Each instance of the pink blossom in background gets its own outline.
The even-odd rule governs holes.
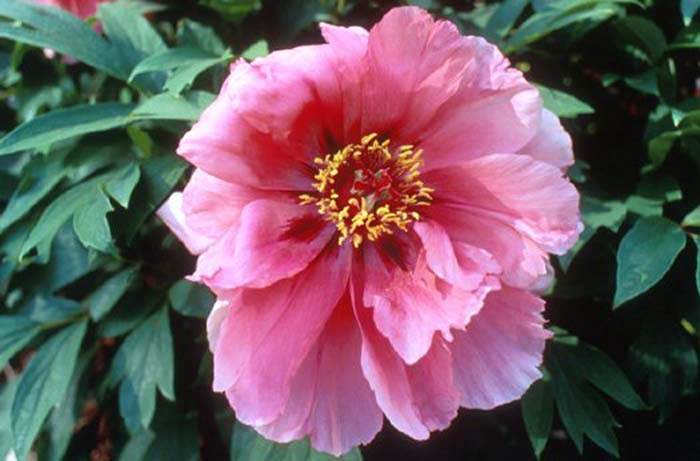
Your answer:
[[[436,21],[418,7],[394,8],[369,31],[356,27],[320,26],[326,43],[275,52],[252,63],[236,61],[219,95],[180,144],[177,152],[197,167],[183,193],[174,193],[158,213],[198,259],[192,279],[207,284],[219,298],[206,325],[214,360],[214,390],[225,393],[239,420],[273,441],[286,442],[308,436],[316,449],[338,455],[373,439],[386,417],[397,429],[416,439],[427,439],[431,431],[447,428],[460,407],[488,409],[519,398],[536,378],[548,332],[543,326],[544,301],[536,295],[552,276],[547,254],[562,254],[576,242],[580,229],[577,191],[562,174],[573,162],[571,141],[554,114],[544,109],[538,93],[493,45],[478,37],[463,37],[450,22]]]

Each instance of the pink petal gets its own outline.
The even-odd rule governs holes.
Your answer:
[[[207,319],[206,328],[207,326],[207,337],[211,353],[215,351],[221,329],[221,325],[228,315],[229,302],[223,300],[217,299]]]
[[[268,425],[256,429],[267,438],[279,442],[287,442],[310,435],[312,446],[318,450],[340,456],[355,446],[370,442],[382,426],[383,415],[363,374],[360,364],[361,337],[347,293],[334,311],[323,332],[292,381],[290,397],[281,416]]]
[[[249,203],[257,199],[279,197],[277,194],[233,183],[225,182],[198,169],[193,174],[189,182],[183,191],[182,208],[185,214],[188,227],[212,239],[219,239],[231,228],[238,219],[243,208]]]
[[[367,72],[363,93],[362,133],[387,133],[395,140],[408,143],[414,143],[422,128],[435,114],[442,104],[457,92],[474,57],[474,50],[453,24],[446,21],[435,21],[426,11],[416,7],[392,8],[370,31],[366,58]]]
[[[472,50],[473,56],[459,90],[443,106],[414,142],[424,149],[425,171],[461,163],[467,160],[498,152],[516,152],[527,144],[536,134],[542,110],[541,100],[538,91],[526,81],[518,70],[511,68],[509,62],[496,47],[477,37],[466,37],[465,41]]]
[[[449,203],[450,207],[461,212],[496,218],[515,229],[535,242],[544,250],[556,254],[563,254],[575,243],[581,230],[579,211],[579,195],[575,188],[562,174],[560,169],[523,155],[509,154],[494,154],[448,168],[429,172],[425,179],[435,190],[436,199]]]
[[[202,234],[188,226],[185,215],[183,211],[183,195],[179,192],[175,192],[165,201],[157,211],[157,214],[178,238],[187,248],[192,254],[199,254],[205,251],[213,242],[212,238]]]
[[[252,202],[245,206],[235,226],[200,256],[193,279],[203,281],[217,293],[242,287],[255,288],[263,288],[283,279],[293,276],[306,268],[327,244],[335,230],[314,213],[310,214],[308,208],[292,202],[264,199]]]
[[[487,297],[485,306],[472,320],[465,331],[456,332],[454,342],[449,345],[452,355],[456,385],[462,394],[461,405],[470,408],[488,409],[520,398],[530,385],[541,376],[538,368],[541,363],[545,342],[551,335],[543,326],[542,312],[544,307],[544,301],[523,290],[504,287],[499,291],[493,292]]]
[[[445,428],[456,415],[459,404],[459,394],[453,384],[452,367],[450,363],[450,352],[441,339],[436,337],[427,354],[416,364],[407,366],[396,353],[387,339],[379,333],[367,309],[358,305],[355,297],[355,312],[362,331],[362,352],[361,361],[364,374],[376,396],[377,403],[394,427],[415,439],[424,440],[428,438],[430,431]]]
[[[541,121],[537,133],[533,139],[518,152],[528,155],[537,160],[548,163],[559,168],[566,169],[574,163],[572,142],[570,136],[563,128],[558,118],[550,111],[544,109],[542,112]]]
[[[224,391],[239,420],[246,424],[259,426],[271,423],[281,415],[290,396],[291,381],[321,334],[334,309],[346,288],[349,274],[349,250],[346,246],[321,256],[304,271],[295,277],[282,280],[265,289],[238,289],[229,301],[229,313],[221,326],[214,354],[214,391]]]

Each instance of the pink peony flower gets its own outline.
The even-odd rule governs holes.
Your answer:
[[[571,141],[555,116],[543,108],[539,94],[495,47],[478,37],[462,37],[453,24],[433,19],[418,7],[393,8],[372,30],[321,25],[326,44],[275,52],[250,64],[239,59],[216,100],[182,140],[177,152],[197,167],[184,193],[174,193],[158,213],[191,251],[199,255],[193,279],[209,286],[219,298],[207,324],[214,360],[214,390],[224,392],[239,419],[273,441],[285,442],[309,436],[314,448],[337,455],[373,439],[386,417],[397,429],[416,439],[427,439],[431,431],[447,428],[460,407],[488,409],[519,398],[536,378],[548,332],[543,326],[544,301],[534,294],[552,276],[547,253],[563,254],[576,240],[580,231],[577,191],[562,174],[573,163]]]

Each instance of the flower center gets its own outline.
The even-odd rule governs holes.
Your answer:
[[[314,178],[313,187],[317,192],[300,195],[301,205],[316,204],[319,213],[327,220],[334,223],[339,233],[338,245],[349,238],[356,249],[366,239],[374,241],[384,234],[393,234],[396,228],[407,232],[409,223],[420,220],[419,207],[431,205],[433,191],[420,181],[421,149],[414,150],[412,145],[403,145],[396,149],[390,149],[390,140],[379,141],[376,134],[369,134],[361,139],[360,144],[349,144],[334,154],[315,158],[314,163],[319,166]]]

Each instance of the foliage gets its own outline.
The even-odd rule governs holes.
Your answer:
[[[131,0],[101,6],[97,15],[103,33],[65,12],[17,0],[5,0],[0,3],[0,363],[0,460],[13,450],[21,461],[33,450],[43,459],[142,459],[323,460],[332,458],[312,451],[306,441],[277,446],[235,423],[223,397],[210,392],[211,368],[203,322],[214,300],[206,290],[183,280],[193,260],[152,214],[169,193],[184,183],[189,167],[173,153],[179,138],[213,99],[232,59],[264,56],[267,51],[320,40],[315,24],[320,21],[369,26],[396,2],[297,0],[286,2],[234,0],[173,1],[168,7]],[[578,162],[568,173],[582,193],[583,235],[576,247],[556,260],[556,282],[548,293],[548,315],[555,335],[545,353],[544,378],[531,387],[521,403],[524,424],[511,420],[488,438],[522,447],[519,434],[524,426],[535,453],[519,452],[518,458],[562,459],[575,451],[591,460],[636,453],[632,433],[642,431],[650,439],[681,422],[686,402],[697,420],[699,391],[700,267],[700,84],[696,59],[700,43],[700,2],[689,0],[512,0],[485,2],[411,1],[499,45],[540,90],[545,106],[560,116],[573,137]],[[75,58],[79,64],[44,58],[42,47]],[[671,438],[683,450],[695,443],[691,431]],[[370,444],[364,459],[378,459],[383,450]],[[359,449],[342,459],[363,459]],[[652,414],[661,426],[643,423]],[[391,448],[391,434],[382,439]],[[479,416],[467,411],[464,420]]]

